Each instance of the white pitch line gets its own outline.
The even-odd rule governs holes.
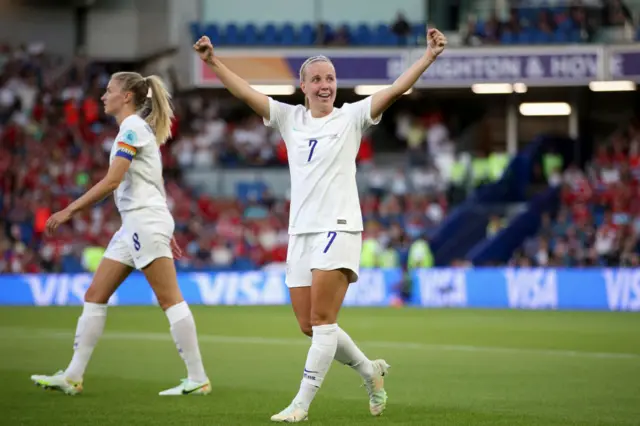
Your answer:
[[[540,355],[566,357],[577,357],[597,359],[640,359],[640,354],[628,353],[614,353],[553,349],[515,348],[483,346],[432,344],[409,342],[372,341],[361,341],[357,343],[362,346],[405,350],[406,349],[430,351],[472,352]],[[268,345],[294,345],[309,346],[309,340],[305,339],[229,336],[201,334],[198,337],[201,342],[229,344]],[[68,331],[49,329],[35,329],[0,327],[0,335],[13,337],[33,339],[37,338],[72,339],[73,333]],[[171,340],[169,333],[112,332],[106,332],[101,338],[112,340],[134,340],[167,341]]]

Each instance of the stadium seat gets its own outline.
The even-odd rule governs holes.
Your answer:
[[[244,32],[244,44],[252,46],[259,45],[260,41],[258,30],[254,24],[248,24],[244,29],[243,34]]]
[[[279,42],[278,37],[278,33],[277,29],[275,25],[270,23],[265,26],[263,30],[262,37],[262,43],[265,45],[275,45]]]
[[[377,25],[373,34],[373,44],[378,45],[389,45],[389,40],[391,33],[388,25],[382,23]]]
[[[519,15],[521,19],[526,21],[531,25],[538,21],[537,20],[539,12],[539,9],[535,8],[522,8],[520,9],[519,10]]]
[[[417,23],[412,25],[412,37],[415,39],[420,38],[424,38],[426,34],[426,24],[424,23]]]
[[[239,182],[236,187],[236,195],[239,200],[243,202],[247,202],[249,200],[256,200],[260,201],[262,199],[263,193],[268,189],[265,183],[259,181],[257,182]]]
[[[400,45],[400,37],[390,31],[389,32],[386,38],[386,45],[391,46],[396,46]]]
[[[295,45],[297,42],[296,36],[296,32],[294,27],[292,23],[287,23],[283,25],[280,33],[281,38],[280,39],[280,44],[287,46]]]
[[[364,23],[360,23],[355,29],[353,33],[353,40],[354,44],[364,46],[371,44],[372,39],[372,35],[370,27]]]
[[[233,45],[239,45],[243,43],[242,35],[238,27],[235,23],[231,23],[226,26],[225,32],[226,44]]]
[[[554,41],[558,43],[567,43],[569,40],[569,33],[565,30],[559,28],[555,31],[554,36]]]
[[[513,44],[517,41],[517,37],[513,33],[509,31],[504,31],[501,37],[501,43],[504,44]]]
[[[575,29],[571,31],[569,35],[569,41],[573,43],[580,43],[582,40],[582,38],[580,30],[576,29]]]
[[[203,35],[203,31],[199,22],[193,22],[189,24],[189,26],[191,35],[194,42],[196,41]]]
[[[524,30],[518,34],[517,38],[517,42],[520,44],[531,44],[533,41],[533,33],[529,30]]]
[[[566,19],[558,24],[558,30],[561,30],[565,32],[568,32],[574,29],[574,22],[570,19]]]
[[[214,45],[219,44],[224,44],[224,38],[221,33],[221,32],[217,24],[210,24],[205,27],[205,28],[204,32],[211,40]]]
[[[542,31],[536,31],[534,34],[533,42],[537,44],[550,44],[552,43],[554,39],[552,34]]]
[[[315,37],[315,32],[313,28],[310,24],[304,24],[301,28],[298,40],[298,44],[303,45],[313,45]]]
[[[559,15],[563,14],[567,12],[567,8],[563,6],[555,6],[549,8],[549,11],[554,18],[558,15]]]

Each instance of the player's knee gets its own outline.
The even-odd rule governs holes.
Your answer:
[[[310,323],[300,324],[300,329],[302,333],[310,337],[312,337],[313,334],[312,327],[311,323],[309,322]]]
[[[84,302],[91,303],[102,304],[106,304],[111,296],[108,292],[96,285],[92,284],[85,293],[84,298]]]
[[[322,325],[332,324],[336,323],[336,315],[330,312],[324,310],[316,311],[312,310],[310,323],[312,327]]]
[[[172,295],[166,294],[168,295],[157,294],[156,296],[158,304],[164,312],[165,311],[172,306],[176,305],[184,300],[181,296],[177,295]]]
[[[173,285],[159,286],[154,286],[154,291],[158,305],[165,311],[172,306],[184,301],[184,299],[177,285]]]

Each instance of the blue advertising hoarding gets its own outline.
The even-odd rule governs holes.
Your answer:
[[[415,271],[412,275],[412,289],[409,304],[416,307],[487,308],[580,310],[640,311],[640,269],[519,269],[501,268],[457,269],[437,268]],[[179,282],[186,301],[191,304],[216,305],[283,305],[289,303],[288,291],[284,282],[284,271],[252,271],[248,272],[217,272],[179,273]],[[65,274],[61,275],[0,275],[0,305],[45,306],[65,306],[82,304],[83,296],[91,281],[91,274]],[[401,270],[362,270],[359,282],[350,287],[345,302],[345,306],[390,306],[399,295]],[[156,301],[142,274],[136,273],[129,277],[109,302],[114,305],[154,305]]]

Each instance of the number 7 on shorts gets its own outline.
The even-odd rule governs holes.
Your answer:
[[[327,252],[331,246],[335,239],[337,235],[337,233],[333,231],[330,232],[329,231],[327,236],[329,239],[329,241],[327,245],[323,251],[323,253],[327,253]]]

